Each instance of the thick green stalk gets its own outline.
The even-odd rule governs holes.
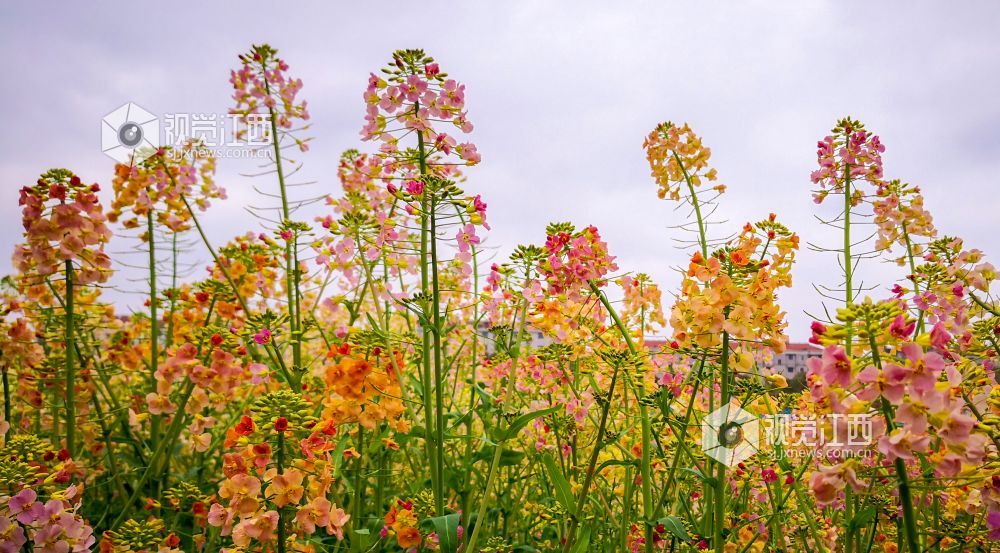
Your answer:
[[[2,370],[2,381],[4,400],[4,421],[8,423],[8,426],[4,433],[5,444],[9,438],[11,418],[11,412],[10,405],[11,399],[8,374],[8,369],[5,365]]]
[[[691,197],[691,202],[694,207],[699,234],[699,242],[703,257],[707,258],[708,254],[707,239],[706,224],[703,219],[700,206],[694,186],[692,181],[678,154],[675,150],[672,154],[674,158],[681,170],[689,190]]]
[[[905,538],[909,553],[920,553],[920,549],[916,524],[916,520],[908,474],[903,459],[897,457],[894,462],[894,466],[899,482],[899,498],[903,513],[902,525],[905,532]],[[875,338],[875,330],[871,328],[870,321],[866,321],[869,327],[867,332],[872,353],[873,362],[881,373],[882,369],[881,356]],[[891,432],[894,427],[894,417],[892,408],[884,398],[881,400],[883,415],[886,422],[886,431]]]
[[[154,222],[153,212],[151,208],[147,213],[148,266],[150,314],[150,361],[149,366],[150,374],[148,388],[149,392],[156,392],[156,380],[155,376],[158,369],[158,360],[159,324],[157,308],[156,255],[155,253]],[[152,415],[151,420],[151,443],[155,444],[159,436],[161,415]]]
[[[166,445],[169,443],[173,444],[182,429],[186,405],[195,387],[192,382],[188,380],[184,391],[175,413],[176,413],[164,439],[160,441],[141,476],[139,481],[135,484],[133,493],[126,501],[118,516],[112,524],[110,529],[114,530],[123,522],[129,513],[131,507],[143,492],[143,488],[149,481],[152,475],[159,472],[161,461],[166,451]]]
[[[173,232],[171,237],[172,241],[171,248],[172,255],[171,260],[172,267],[171,278],[171,295],[169,304],[168,319],[165,343],[165,349],[169,349],[173,345],[174,329],[174,316],[176,307],[177,291],[178,267],[178,232]]]
[[[908,260],[914,288],[914,298],[920,294],[919,281],[917,280],[916,269],[913,247],[905,221],[902,224],[902,233],[906,247]],[[919,309],[918,323],[915,332],[921,334],[924,328],[924,309]]]
[[[441,335],[443,327],[440,310],[440,292],[436,232],[436,202],[433,196],[431,200],[430,227],[430,243],[432,286],[433,350],[435,402],[435,427],[437,448],[436,453],[437,459],[436,468],[438,475],[438,481],[443,487],[444,446],[445,427],[444,422],[444,376],[442,368],[442,354]],[[437,516],[444,515],[443,489],[437,506]]]
[[[75,412],[75,355],[76,351],[74,329],[74,274],[72,262],[68,258],[65,262],[66,294],[65,309],[65,394],[66,438],[66,448],[72,458],[75,452],[76,417]]]
[[[850,231],[851,229],[851,211],[852,207],[850,169],[850,164],[845,164],[844,177],[844,194],[843,245],[844,261],[845,283],[845,307],[850,306],[853,302],[853,274]],[[846,331],[845,353],[850,356],[852,352],[853,332],[852,326],[848,325]]]
[[[357,436],[357,449],[360,454],[355,465],[355,495],[353,509],[353,525],[355,529],[359,529],[363,528],[363,524],[364,508],[363,503],[365,492],[364,460],[368,457],[365,452],[364,435],[364,429],[360,423],[358,423]]]
[[[422,365],[426,439],[428,446],[428,454],[431,465],[432,487],[438,516],[444,515],[443,452],[443,407],[441,403],[443,390],[441,386],[440,339],[439,289],[437,285],[436,246],[436,238],[434,224],[434,213],[435,205],[425,179],[421,211],[421,244],[420,248],[421,270],[421,289],[425,296],[432,296],[433,328],[425,316],[425,322],[422,326]],[[423,132],[417,132],[418,164],[421,177],[426,178],[428,173],[426,160],[427,156]],[[430,389],[432,383],[436,389],[432,400]],[[419,109],[419,103],[414,103],[415,114]],[[433,269],[433,277],[429,269]]]
[[[852,202],[851,193],[850,164],[845,164],[844,179],[844,219],[843,238],[845,285],[845,307],[849,307],[853,302],[853,272],[850,235]],[[847,356],[851,356],[853,339],[853,326],[849,324],[846,329],[845,352]],[[853,553],[854,543],[849,529],[846,544],[846,553]],[[849,517],[852,509],[850,493],[847,497],[847,512]]]
[[[714,501],[715,514],[713,527],[714,531],[713,542],[716,553],[721,553],[724,548],[722,534],[725,518],[726,488],[726,465],[721,462],[717,462],[716,490]],[[723,331],[722,354],[720,367],[721,377],[721,407],[725,409],[730,400],[730,379],[728,361],[730,344],[728,332]]]
[[[301,324],[297,306],[298,270],[295,252],[296,245],[294,240],[286,240],[285,253],[286,277],[285,281],[288,306],[290,333],[290,340],[292,351],[292,371],[302,370],[301,343]],[[276,118],[275,108],[269,108],[269,115],[275,166],[279,184],[283,222],[290,222],[290,209],[282,163]],[[270,85],[265,78],[265,85],[266,93],[270,96]]]

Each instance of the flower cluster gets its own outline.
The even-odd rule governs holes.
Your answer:
[[[391,531],[395,536],[398,546],[406,549],[418,547],[424,539],[418,529],[419,519],[413,501],[398,499],[384,518],[385,526],[382,530],[383,537],[389,536]]]
[[[325,379],[328,389],[333,392],[324,403],[326,417],[338,424],[356,422],[366,429],[374,429],[381,423],[386,423],[400,431],[406,431],[408,423],[402,416],[405,410],[400,399],[400,389],[399,376],[405,365],[402,354],[397,351],[391,357],[382,353],[380,348],[374,347],[371,353],[373,360],[344,355],[337,363],[327,367]]]
[[[723,332],[728,332],[735,340],[758,343],[779,353],[784,350],[784,316],[777,303],[777,291],[792,284],[790,271],[799,242],[798,237],[776,221],[774,214],[755,225],[746,224],[740,235],[723,248],[706,258],[699,252],[693,254],[681,286],[681,292],[671,312],[671,324],[678,347],[716,348],[721,344]]]
[[[660,198],[681,199],[681,186],[699,187],[717,180],[717,171],[708,165],[711,154],[710,149],[703,145],[701,138],[696,135],[687,124],[678,126],[669,121],[658,125],[645,139],[643,146],[645,150],[652,176],[659,187],[658,194]],[[720,193],[726,188],[720,184],[712,187]]]
[[[820,167],[811,174],[812,182],[820,187],[814,196],[815,203],[821,203],[831,192],[844,192],[846,186],[852,181],[863,180],[873,183],[880,183],[883,175],[882,154],[885,150],[878,136],[866,130],[863,123],[847,118],[839,121],[831,133],[817,144],[817,157]],[[848,190],[854,204],[860,202],[862,195],[860,191]]]
[[[15,267],[23,273],[33,272],[40,277],[48,277],[63,269],[64,262],[72,262],[77,269],[74,280],[81,284],[103,283],[110,275],[111,261],[103,247],[112,235],[106,224],[106,218],[97,195],[100,187],[96,184],[84,184],[79,177],[65,169],[54,169],[42,175],[34,186],[21,188],[19,204],[22,208],[22,221],[24,229],[25,243],[16,247],[13,259]]]
[[[597,228],[591,225],[577,232],[571,224],[565,223],[549,224],[545,246],[546,256],[538,269],[548,285],[548,294],[555,296],[565,296],[571,299],[579,299],[581,291],[592,285],[603,286],[602,279],[610,272],[619,269],[614,261],[615,257],[610,255],[606,244],[602,239]]]
[[[337,433],[334,425],[311,418],[309,407],[298,394],[282,390],[266,394],[255,402],[250,415],[243,415],[238,423],[229,430],[226,442],[236,450],[224,456],[225,479],[220,483],[217,501],[213,502],[208,514],[208,524],[222,528],[222,536],[230,536],[235,545],[244,548],[252,543],[271,544],[282,539],[292,540],[297,535],[313,535],[320,529],[343,540],[343,528],[351,518],[346,512],[332,504],[327,497],[333,479],[330,453],[335,446],[331,439]]]
[[[30,488],[25,488],[12,496],[0,496],[0,551],[7,553],[17,553],[23,545],[29,542],[34,545],[34,551],[71,552],[78,553],[89,552],[95,542],[92,528],[75,512],[69,500],[75,493],[62,494],[63,499],[53,498],[44,502],[39,500],[37,492]]]
[[[154,217],[155,222],[177,232],[186,230],[190,227],[191,216],[186,201],[204,212],[213,199],[226,199],[226,191],[214,183],[214,177],[216,162],[214,157],[200,146],[199,142],[189,141],[179,149],[162,148],[138,165],[116,164],[113,185],[115,195],[107,220],[117,223],[127,211],[133,216],[121,221],[125,228],[137,228],[140,224],[139,218]]]
[[[919,188],[896,180],[887,182],[879,182],[876,193],[877,198],[873,202],[874,222],[878,229],[876,248],[884,251],[895,245],[901,246],[907,250],[908,255],[919,257],[923,252],[923,244],[917,241],[918,238],[929,239],[935,238],[937,233],[930,214],[924,207],[924,200]],[[896,260],[901,266],[906,260],[906,254]]]
[[[465,110],[465,87],[441,71],[439,65],[421,50],[400,50],[394,52],[392,62],[383,70],[384,78],[371,73],[364,96],[367,111],[361,135],[363,140],[377,140],[381,142],[379,156],[383,163],[380,176],[386,179],[398,171],[415,175],[421,163],[434,169],[438,176],[447,177],[456,175],[454,165],[476,165],[482,160],[475,145],[469,142],[460,142],[447,132],[435,128],[435,123],[449,123],[464,134],[474,130]],[[410,133],[416,134],[419,152],[400,150],[399,138]]]
[[[230,81],[234,90],[233,98],[237,105],[230,109],[230,113],[238,116],[248,127],[237,130],[237,139],[247,137],[250,125],[259,125],[267,122],[280,131],[292,132],[295,120],[308,121],[310,117],[305,100],[296,101],[296,97],[303,85],[302,80],[291,78],[286,74],[289,68],[286,62],[277,56],[277,50],[266,44],[253,46],[249,52],[238,56],[242,65],[238,70],[231,71]],[[301,151],[305,151],[309,148],[306,140],[295,138],[295,142]],[[270,136],[271,130],[267,129],[266,133]]]

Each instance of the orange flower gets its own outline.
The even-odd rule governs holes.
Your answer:
[[[407,527],[397,532],[397,541],[399,546],[404,548],[420,546],[421,541],[421,536],[419,530],[414,527]]]

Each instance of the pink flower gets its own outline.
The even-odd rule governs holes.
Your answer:
[[[423,194],[424,188],[424,183],[420,181],[414,180],[410,180],[406,182],[406,191],[411,195],[415,196],[419,196]]]
[[[890,331],[891,335],[901,340],[909,337],[913,332],[916,325],[916,321],[911,321],[907,322],[903,314],[899,314],[893,321],[890,326]]]
[[[8,504],[9,514],[15,516],[20,523],[25,524],[31,524],[44,514],[44,509],[41,503],[36,502],[37,496],[36,492],[30,488],[26,488],[10,499]]]
[[[461,158],[467,162],[467,165],[474,165],[480,163],[481,157],[475,145],[471,143],[464,143],[457,146],[457,149]]]
[[[314,534],[317,526],[325,527],[329,524],[331,503],[325,497],[317,496],[300,508],[296,515],[296,521],[306,534]]]
[[[945,328],[944,324],[939,321],[933,327],[930,335],[931,345],[936,348],[943,351],[947,350],[948,343],[950,342],[952,337]]]
[[[831,345],[824,349],[823,353],[821,358],[811,358],[806,361],[811,374],[819,374],[827,384],[844,388],[850,385],[852,377],[852,372],[851,361],[847,356],[845,350],[839,346]]]
[[[930,441],[930,436],[926,435],[915,435],[906,428],[897,428],[888,435],[881,436],[878,441],[878,450],[884,454],[890,461],[900,458],[907,460],[911,460],[915,458],[913,452],[925,452]]]
[[[250,538],[264,543],[273,541],[279,518],[277,511],[271,510],[254,517],[244,519],[239,523],[238,527],[241,532],[234,531],[233,539],[236,544],[244,547],[250,544]],[[237,539],[238,534],[243,534],[246,539]]]
[[[458,243],[459,252],[469,252],[472,246],[481,244],[480,238],[476,235],[475,226],[470,223],[461,228],[457,234],[456,238]]]
[[[272,334],[270,330],[266,328],[259,330],[253,337],[253,340],[260,345],[265,345],[271,342]]]
[[[865,487],[865,483],[858,479],[852,462],[848,462],[838,465],[820,467],[811,477],[809,485],[819,504],[824,506],[833,502],[841,491],[849,484],[854,491],[859,491]]]
[[[944,359],[938,354],[934,352],[925,353],[921,347],[914,343],[906,343],[901,349],[905,357],[913,368],[912,386],[914,391],[922,394],[930,391],[934,386],[945,365]]]
[[[335,508],[330,513],[330,518],[329,523],[327,526],[327,532],[332,535],[336,535],[338,539],[342,540],[344,537],[343,529],[351,517],[342,508]]]
[[[0,516],[0,535],[3,539],[0,542],[0,553],[18,553],[23,545],[28,541],[23,528],[15,523],[9,518],[5,516]]]
[[[778,478],[778,476],[775,470],[770,468],[762,470],[762,478],[764,482],[768,484],[776,482]]]
[[[269,371],[266,365],[259,363],[253,363],[248,368],[252,376],[251,380],[254,385],[265,383],[270,381]]]

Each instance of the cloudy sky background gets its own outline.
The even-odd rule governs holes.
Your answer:
[[[985,1],[943,6],[936,2],[737,2],[707,4],[690,2],[482,2],[364,2],[350,7],[308,1],[279,9],[264,2],[46,4],[0,5],[0,44],[6,60],[0,106],[0,252],[11,252],[21,234],[16,191],[50,167],[70,167],[85,179],[109,185],[114,161],[101,154],[100,117],[130,100],[155,113],[225,113],[231,103],[228,73],[251,43],[271,42],[304,82],[302,97],[309,101],[314,140],[301,175],[317,194],[337,191],[335,164],[344,148],[372,148],[357,140],[364,109],[361,97],[369,73],[384,65],[393,49],[421,47],[437,59],[444,70],[467,85],[467,105],[484,163],[468,171],[467,191],[481,193],[489,205],[490,244],[503,256],[517,243],[540,242],[547,222],[567,220],[600,228],[623,270],[647,272],[669,293],[680,281],[674,269],[687,258],[672,241],[685,214],[657,199],[641,146],[644,135],[659,121],[689,122],[713,150],[713,164],[730,190],[720,200],[720,235],[774,212],[806,241],[836,245],[838,237],[817,223],[815,215],[831,216],[836,206],[811,203],[809,174],[815,164],[815,144],[843,114],[859,118],[886,143],[885,174],[921,185],[938,228],[996,256],[1000,250],[996,219],[1000,178],[1000,3]],[[255,169],[252,161],[220,160],[218,181],[229,191],[230,201],[214,206],[205,220],[215,244],[259,224],[242,207],[260,200],[250,188],[273,183],[239,176]],[[819,298],[809,283],[838,284],[836,256],[803,250],[795,270],[796,288],[783,296],[794,340],[808,335],[807,311],[818,311]],[[866,282],[889,285],[903,271],[872,262],[861,269]],[[115,283],[125,290],[142,288],[124,273]],[[0,273],[10,272],[9,253],[2,253]],[[118,292],[122,308],[140,300]],[[209,256],[196,246],[191,259],[205,261]],[[116,242],[114,251],[133,247],[133,242]]]

